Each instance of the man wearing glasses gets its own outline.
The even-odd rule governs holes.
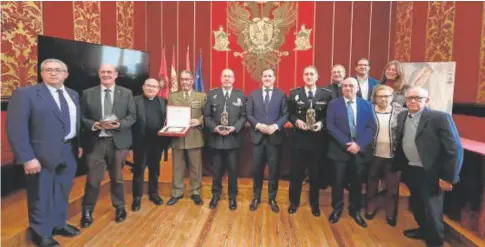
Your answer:
[[[172,149],[173,172],[172,191],[172,196],[167,203],[167,205],[173,205],[184,196],[184,178],[186,163],[185,154],[188,158],[190,172],[190,197],[196,205],[202,205],[203,202],[200,196],[202,175],[202,148],[204,145],[203,130],[203,111],[206,99],[206,94],[194,91],[193,86],[194,82],[193,75],[190,71],[185,70],[180,73],[180,84],[182,90],[171,94],[168,101],[168,105],[187,106],[191,107],[191,113],[190,128],[184,137],[173,138],[171,143]]]
[[[115,83],[118,74],[113,64],[102,64],[98,72],[101,84],[97,86],[84,90],[81,103],[82,121],[85,127],[88,140],[86,147],[88,147],[86,161],[89,170],[88,171],[85,192],[82,204],[83,206],[81,222],[81,227],[87,227],[91,225],[93,221],[92,211],[94,211],[100,190],[100,184],[104,176],[105,171],[107,168],[110,177],[111,197],[112,204],[115,209],[115,221],[119,223],[125,220],[127,215],[125,207],[125,194],[122,168],[125,162],[129,149],[132,144],[132,137],[131,128],[135,121],[136,115],[134,102],[131,90],[120,86]]]
[[[59,246],[59,243],[51,236],[56,235],[71,237],[79,235],[79,230],[66,222],[69,196],[77,166],[75,156],[81,157],[83,151],[79,147],[80,112],[79,95],[75,91],[64,86],[64,82],[68,75],[66,64],[56,59],[46,59],[40,64],[41,75],[43,82],[36,85],[17,89],[10,99],[7,115],[6,131],[17,164],[23,164],[25,175],[28,202],[29,226],[33,242],[38,246]]]
[[[370,61],[366,58],[360,58],[356,63],[355,69],[356,75],[355,79],[356,78],[358,82],[359,91],[357,92],[357,96],[362,98],[370,102],[373,89],[379,82],[376,79],[369,76],[370,68]]]
[[[162,153],[168,144],[168,138],[163,136],[158,136],[158,131],[163,127],[166,117],[166,100],[158,96],[159,91],[161,86],[159,82],[153,78],[149,78],[144,83],[142,89],[144,94],[134,97],[136,112],[136,121],[132,128],[133,136],[133,151],[134,156],[133,177],[133,198],[132,211],[139,211],[141,206],[141,200],[143,192],[144,172],[148,165],[149,175],[148,190],[149,200],[156,205],[162,205],[163,201],[159,194],[158,185],[158,181],[160,173],[160,162]]]
[[[409,238],[424,240],[428,246],[443,246],[444,236],[443,211],[444,192],[453,190],[453,184],[458,182],[464,153],[456,127],[450,115],[443,112],[431,110],[427,107],[429,99],[427,90],[419,87],[412,87],[406,91],[405,99],[408,111],[403,111],[398,115],[397,142],[396,153],[394,162],[395,168],[402,171],[402,176],[404,181],[410,189],[410,208],[419,227],[415,229],[404,230],[404,235]]]

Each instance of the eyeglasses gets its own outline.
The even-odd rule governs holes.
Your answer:
[[[367,67],[370,65],[366,64],[357,64],[358,67]]]
[[[421,101],[421,100],[426,98],[427,97],[417,96],[407,96],[409,97],[405,97],[406,101],[414,101],[412,100],[417,101]]]
[[[160,88],[160,86],[154,85],[150,85],[146,84],[143,86],[150,88],[156,89]]]
[[[66,70],[58,68],[52,69],[54,68],[45,68],[47,69],[42,69],[42,71],[49,73],[56,72],[54,73],[58,73],[65,72]]]
[[[382,99],[386,98],[384,99],[386,99],[390,97],[392,97],[392,95],[377,95],[374,97]]]
[[[180,81],[187,81],[194,80],[192,78],[180,78]]]

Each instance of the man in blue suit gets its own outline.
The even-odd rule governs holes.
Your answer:
[[[357,96],[362,98],[368,101],[371,101],[372,97],[372,93],[375,86],[379,84],[378,80],[374,78],[369,76],[370,68],[370,61],[366,58],[360,58],[356,63],[355,69],[356,73],[356,78],[358,82],[358,86],[359,90],[357,93]]]
[[[269,167],[268,191],[270,208],[274,212],[279,212],[279,208],[275,200],[278,188],[278,177],[279,153],[283,139],[284,125],[288,118],[287,98],[283,91],[274,87],[274,83],[276,79],[274,69],[267,69],[262,72],[262,88],[254,90],[250,95],[247,102],[246,109],[247,118],[251,124],[251,141],[253,145],[253,199],[250,205],[250,210],[255,211],[261,202],[261,196],[264,168],[267,160]]]
[[[13,94],[10,100],[7,115],[7,133],[17,164],[22,164],[26,175],[26,183],[30,231],[32,235],[33,242],[38,246],[60,246],[52,236],[57,235],[72,237],[79,234],[79,230],[66,222],[69,196],[77,166],[75,155],[81,156],[83,151],[79,147],[80,110],[78,93],[64,86],[64,81],[68,76],[67,66],[61,61],[56,59],[45,59],[40,66],[43,82],[36,85],[17,89]]]
[[[350,181],[349,208],[349,213],[356,223],[363,227],[367,227],[366,223],[360,214],[361,204],[361,185],[363,177],[364,164],[372,158],[372,144],[376,129],[376,125],[374,117],[372,105],[368,102],[356,96],[358,89],[358,83],[356,79],[349,77],[342,82],[342,89],[343,97],[338,98],[331,101],[328,107],[326,123],[329,135],[332,137],[329,143],[328,154],[334,165],[334,176],[332,190],[332,203],[333,211],[329,218],[330,223],[337,223],[342,213],[344,204],[343,197],[343,191],[346,171],[348,168],[351,176],[347,181]]]

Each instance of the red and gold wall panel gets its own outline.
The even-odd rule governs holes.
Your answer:
[[[98,44],[101,43],[101,5],[99,1],[88,1],[84,2],[77,1],[73,2],[74,22],[74,40],[81,41]]]
[[[426,61],[434,62],[447,61],[452,61],[453,40],[455,13],[455,2],[436,2],[428,2],[428,11],[426,39],[426,52],[425,57]]]
[[[480,50],[479,69],[478,88],[477,99],[477,103],[481,103],[485,104],[485,14],[483,14],[482,19],[481,35]],[[483,6],[482,13],[485,13],[485,3]]]
[[[39,2],[22,2],[1,2],[1,9],[2,13],[1,18],[1,69],[2,73],[1,78],[1,98],[9,98],[17,87],[23,87],[35,84],[37,81],[37,34],[42,34],[43,30],[42,21],[42,4]]]
[[[411,42],[412,32],[413,10],[413,2],[402,2],[400,1],[396,3],[397,5],[396,11],[395,38],[395,51],[394,58],[402,62],[406,62],[411,61]]]
[[[124,48],[133,48],[134,40],[134,5],[133,1],[116,1],[116,28],[117,34],[116,38],[117,42],[117,47]]]

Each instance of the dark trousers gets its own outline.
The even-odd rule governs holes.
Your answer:
[[[349,184],[349,203],[350,201],[349,210],[351,212],[356,212],[360,211],[361,207],[361,201],[362,195],[361,190],[361,186],[363,179],[363,164],[355,162],[355,158],[353,158],[347,162],[339,161],[333,161],[334,166],[333,167],[334,175],[332,187],[332,205],[333,209],[338,210],[343,210],[344,202],[343,198],[344,192],[345,183],[348,182]],[[350,176],[347,179],[346,176]]]
[[[444,196],[442,191],[438,189],[436,192],[432,193],[429,183],[426,178],[424,168],[412,166],[407,166],[403,171],[403,178],[410,190],[411,195],[409,200],[410,208],[417,223],[422,230],[424,230],[425,236],[425,240],[428,245],[442,245],[444,240],[443,206],[444,200]]]
[[[237,149],[213,149],[214,151],[213,162],[214,170],[212,188],[212,192],[213,196],[220,197],[222,190],[222,176],[227,168],[229,181],[228,188],[228,192],[229,198],[234,199],[236,198],[238,190],[237,187]]]
[[[280,146],[271,144],[268,138],[263,138],[259,144],[253,144],[253,198],[260,198],[261,196],[264,173],[264,169],[267,161],[269,167],[268,190],[269,200],[272,200],[276,198],[278,187],[278,182],[279,170],[278,172],[279,152]]]
[[[67,213],[69,201],[69,197],[72,186],[73,179],[76,171],[76,161],[71,144],[63,144],[62,157],[63,162],[57,166],[53,171],[42,167],[40,172],[34,175],[26,175],[27,205],[28,203],[29,224],[31,229],[41,236],[48,237],[52,235],[53,228],[61,228],[65,226],[67,221]]]
[[[142,197],[144,185],[144,178],[145,168],[148,167],[149,173],[148,189],[148,193],[150,196],[159,194],[158,183],[160,172],[160,162],[163,150],[162,146],[156,143],[150,142],[140,148],[134,148],[134,157],[137,157],[133,166],[133,179],[132,183],[133,187],[133,198],[138,198]]]
[[[321,155],[320,150],[309,150],[293,149],[292,154],[291,172],[291,176],[289,190],[289,199],[292,204],[299,205],[300,203],[301,192],[303,179],[305,178],[305,170],[308,169],[308,173],[310,181],[310,192],[309,196],[311,205],[318,206],[319,204],[319,191],[320,187],[319,180],[319,169],[320,165],[319,162],[319,158]]]
[[[367,212],[376,212],[377,197],[379,180],[379,174],[383,173],[384,177],[384,180],[387,190],[384,201],[384,206],[387,217],[395,217],[397,213],[398,198],[399,188],[399,172],[392,172],[392,159],[388,158],[374,157],[372,162],[370,164],[368,176],[367,189],[366,200],[367,198]]]
[[[105,170],[108,169],[110,180],[111,197],[112,205],[117,208],[126,206],[125,205],[124,184],[122,171],[129,149],[116,149],[116,148],[112,139],[103,139],[99,138],[94,144],[92,151],[86,156],[86,162],[89,170],[88,171],[85,189],[85,194],[83,200],[83,207],[89,207],[93,208],[95,207],[100,190],[100,184],[104,176]]]

